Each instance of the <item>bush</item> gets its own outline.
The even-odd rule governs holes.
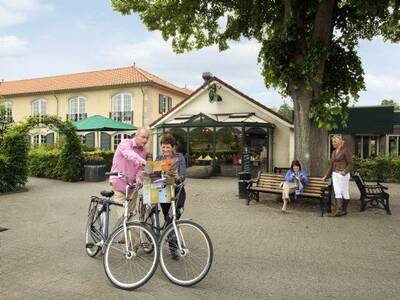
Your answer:
[[[113,156],[114,158],[114,152],[112,151],[103,151],[100,150],[96,151],[84,152],[85,161],[86,160],[87,160],[92,156],[98,156],[104,159],[105,167],[106,171],[110,171],[112,166]]]
[[[29,147],[29,143],[26,135],[27,133],[27,128],[21,124],[17,124],[12,127],[8,128],[3,135],[0,145],[1,168],[0,192],[5,192],[14,191],[19,187],[25,185],[28,174],[28,170],[26,162],[27,160],[27,154]]]
[[[356,157],[354,159],[354,171],[358,172],[362,175],[364,179],[368,180],[384,181],[400,181],[400,157],[397,156],[393,157],[379,156],[379,157],[367,159],[364,159]]]
[[[39,147],[35,147],[30,150],[28,155],[29,163],[29,175],[31,176],[51,178],[55,178],[57,179],[62,178],[62,171],[59,167],[59,162],[61,154],[61,149],[54,147],[41,146]]]

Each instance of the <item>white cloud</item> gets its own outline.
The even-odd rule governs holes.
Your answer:
[[[25,54],[27,50],[27,45],[29,44],[25,41],[15,36],[9,35],[11,36],[0,36],[0,56],[5,57],[19,56]]]
[[[273,91],[267,93],[262,77],[260,68],[257,64],[257,58],[260,47],[255,41],[242,40],[241,42],[234,42],[230,44],[231,48],[220,53],[216,46],[177,55],[172,50],[171,44],[163,40],[158,32],[151,32],[147,38],[139,42],[114,44],[106,47],[100,52],[100,60],[105,61],[109,66],[131,65],[135,62],[139,66],[146,70],[174,83],[181,86],[187,84],[189,88],[194,89],[201,85],[203,81],[201,75],[204,71],[209,71],[231,85],[259,101],[267,105],[279,106],[282,101],[279,95]]]
[[[396,92],[400,93],[400,78],[391,75],[377,74],[372,74],[370,73],[365,75],[365,80],[367,88],[368,89],[383,89],[387,91],[388,92]]]
[[[33,15],[38,12],[45,11],[50,11],[54,9],[53,5],[47,3],[39,2],[39,0],[0,0],[0,27],[4,27],[16,25],[24,22]]]

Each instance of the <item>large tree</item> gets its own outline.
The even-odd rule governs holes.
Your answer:
[[[149,30],[160,30],[164,39],[172,41],[173,49],[178,53],[217,44],[220,50],[227,50],[229,40],[238,40],[242,38],[255,39],[261,44],[258,60],[262,67],[262,73],[267,87],[279,88],[282,94],[290,97],[294,103],[295,147],[295,155],[312,174],[321,174],[326,166],[325,161],[327,150],[327,131],[335,126],[336,115],[341,114],[345,116],[349,102],[358,98],[359,91],[364,89],[364,73],[357,51],[359,39],[371,39],[376,36],[396,42],[400,40],[399,11],[400,0],[208,0],[112,0],[114,9],[124,14],[138,13],[142,21]]]

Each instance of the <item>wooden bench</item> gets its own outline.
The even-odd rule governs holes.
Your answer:
[[[264,173],[260,172],[257,178],[251,181],[248,186],[248,193],[247,206],[250,201],[254,200],[258,202],[259,200],[259,192],[277,194],[282,194],[282,189],[280,186],[284,179],[284,174]],[[303,192],[296,197],[305,198],[316,198],[320,200],[320,204],[321,216],[324,216],[325,211],[330,212],[331,210],[331,187],[328,182],[323,180],[322,177],[309,177],[309,183],[304,186]]]
[[[360,192],[360,211],[364,211],[365,209],[370,207],[375,208],[381,208],[385,209],[387,214],[391,215],[391,211],[389,205],[389,193],[385,192],[388,188],[382,185],[378,182],[374,184],[368,184],[364,181],[362,177],[358,172],[354,172],[353,177]]]

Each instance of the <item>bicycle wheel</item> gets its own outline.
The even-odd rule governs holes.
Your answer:
[[[103,263],[104,263],[105,272],[109,280],[116,286],[122,289],[131,290],[135,289],[145,284],[152,276],[156,270],[158,261],[158,249],[156,245],[156,240],[153,233],[147,227],[137,223],[127,223],[127,238],[128,252],[126,248],[126,242],[124,236],[124,231],[122,226],[115,230],[106,244]],[[149,247],[148,242],[155,250],[150,253],[146,253],[144,249]],[[141,236],[149,237],[147,241],[143,243]]]
[[[102,205],[92,200],[91,205],[88,216],[88,221],[86,226],[85,237],[85,246],[87,255],[91,257],[95,257],[101,249],[101,242],[103,239],[104,230],[104,226],[105,212],[99,213],[102,209]]]
[[[176,222],[178,236],[182,246],[182,252],[178,249],[177,242],[173,225],[171,223],[161,236],[160,245],[160,262],[162,270],[169,280],[175,284],[182,286],[191,286],[201,281],[207,274],[211,268],[213,257],[213,249],[211,241],[206,231],[199,225],[191,221],[183,220]]]

